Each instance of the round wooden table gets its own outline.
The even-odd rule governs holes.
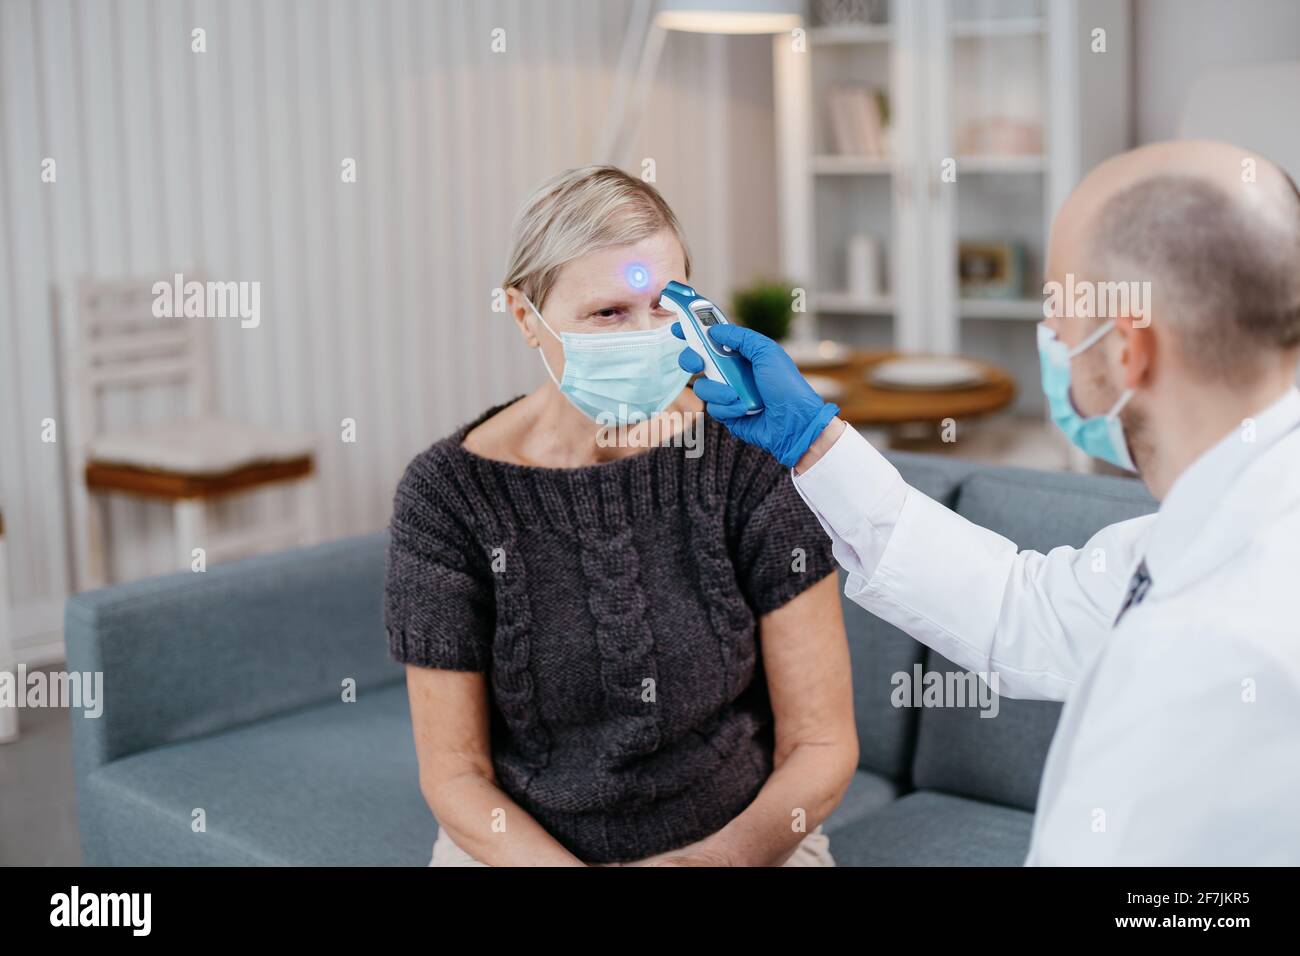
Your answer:
[[[1016,385],[1010,374],[998,366],[974,359],[963,359],[979,367],[985,376],[983,382],[962,388],[914,389],[885,388],[874,385],[869,379],[870,370],[877,364],[905,354],[893,351],[865,351],[853,350],[843,364],[801,369],[805,374],[835,379],[844,386],[843,394],[832,399],[841,408],[840,417],[855,426],[900,426],[910,424],[937,424],[946,419],[965,419],[993,413],[1007,407],[1016,396]]]

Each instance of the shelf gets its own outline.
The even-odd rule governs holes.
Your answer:
[[[1042,17],[1009,17],[956,21],[951,23],[951,32],[954,37],[975,39],[999,37],[1024,36],[1042,34],[1046,32],[1046,23]]]
[[[1047,165],[1046,157],[1040,153],[1030,155],[969,155],[957,157],[957,171],[973,173],[1020,173],[1039,174],[1045,172]]]
[[[896,347],[950,354],[969,342],[979,351],[1005,355],[1025,384],[1037,376],[1031,324],[1044,320],[1037,270],[1046,255],[1053,211],[1061,205],[1077,170],[1089,170],[1125,138],[1124,116],[1093,100],[1098,89],[1111,101],[1131,94],[1129,78],[1104,57],[1084,55],[1095,20],[1084,3],[1018,0],[1004,4],[979,0],[890,0],[892,23],[811,26],[804,49],[774,44],[781,216],[781,263],[808,291],[806,331],[814,337],[834,337],[858,347]],[[837,145],[871,141],[836,137],[828,90],[853,84],[887,90],[891,117],[886,156],[837,153]],[[1009,286],[1011,299],[983,298],[984,288],[961,288],[955,253],[965,239],[1014,241],[1025,245],[1025,283]],[[864,231],[874,234],[879,244],[879,296],[850,293],[849,242]],[[956,160],[956,193],[939,187],[944,159]],[[1131,39],[1131,28],[1121,16],[1110,29],[1122,42]],[[1017,126],[1018,121],[1039,126],[1036,135]],[[994,152],[1019,148],[1029,153]],[[1079,135],[1055,136],[1062,129]]]
[[[887,24],[855,24],[845,25],[816,27],[809,30],[808,35],[811,42],[815,45],[838,45],[880,43],[889,43],[892,39],[892,28]]]
[[[889,296],[866,298],[856,296],[846,292],[823,292],[814,294],[812,304],[815,311],[843,314],[882,315],[891,315],[894,311],[894,300]]]
[[[964,298],[959,300],[958,311],[962,319],[1039,320],[1044,319],[1042,299],[1018,299],[1012,300],[989,298]]]
[[[889,175],[892,171],[892,159],[887,157],[856,155],[823,154],[814,156],[812,160],[812,171],[818,175]]]

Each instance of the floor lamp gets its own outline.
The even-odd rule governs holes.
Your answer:
[[[614,92],[611,119],[602,154],[604,160],[618,166],[624,163],[654,80],[665,40],[670,30],[722,34],[775,34],[795,29],[803,24],[803,0],[646,0],[636,0],[624,42],[622,60],[626,63],[636,58],[635,67],[622,71]]]

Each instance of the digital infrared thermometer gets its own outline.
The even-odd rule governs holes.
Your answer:
[[[686,343],[703,359],[705,376],[710,380],[728,385],[735,390],[749,415],[760,413],[763,408],[749,362],[734,349],[715,343],[708,334],[709,327],[730,323],[718,306],[697,294],[693,288],[671,280],[661,292],[660,305],[676,312]]]

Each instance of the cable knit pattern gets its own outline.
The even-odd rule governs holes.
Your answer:
[[[667,445],[609,463],[574,469],[533,468],[485,459],[463,448],[462,438],[499,406],[424,451],[410,463],[394,497],[385,610],[390,655],[402,663],[488,673],[493,711],[492,757],[501,787],[564,845],[587,862],[622,862],[677,848],[715,832],[745,809],[772,770],[772,712],[759,665],[757,620],[834,570],[829,540],[793,488],[786,469],[707,419],[699,458]],[[794,567],[796,548],[806,556],[801,570]]]

